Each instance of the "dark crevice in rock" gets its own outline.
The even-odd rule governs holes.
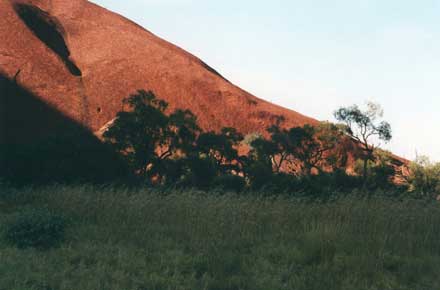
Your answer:
[[[42,42],[59,56],[65,64],[70,73],[75,76],[81,76],[82,72],[81,71],[70,58],[70,53],[63,36],[63,28],[54,17],[52,17],[46,12],[34,6],[22,4],[17,4],[14,8],[19,16],[26,25]]]

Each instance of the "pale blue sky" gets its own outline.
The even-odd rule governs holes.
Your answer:
[[[94,2],[130,18],[154,33],[200,57],[234,83],[260,97],[321,120],[333,120],[332,114],[339,106],[364,103],[369,100],[379,102],[384,107],[386,119],[392,124],[395,139],[384,147],[412,160],[416,152],[427,155],[440,162],[440,0],[272,0],[268,1],[248,0],[95,0]]]

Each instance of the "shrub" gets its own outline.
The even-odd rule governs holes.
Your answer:
[[[45,209],[28,209],[13,215],[6,221],[3,232],[4,238],[7,243],[21,249],[28,248],[48,249],[58,246],[64,239],[66,223],[65,219],[58,215],[52,213]]]
[[[415,161],[411,163],[410,168],[410,175],[408,178],[408,182],[410,186],[410,191],[419,192],[423,195],[428,196],[435,197],[440,194],[440,163],[434,163],[429,160],[429,158],[423,156],[419,156]]]
[[[243,177],[235,175],[224,175],[217,177],[214,181],[214,186],[220,188],[225,191],[229,191],[240,192],[245,188],[246,184],[245,180]]]
[[[282,173],[278,173],[272,175],[269,183],[263,187],[263,190],[274,194],[287,193],[290,195],[295,194],[302,190],[303,189],[299,187],[300,185],[300,179],[296,176],[290,174]]]
[[[257,190],[258,190],[271,183],[273,176],[271,165],[267,164],[264,162],[259,161],[255,161],[250,164],[247,169],[247,174],[250,181],[251,188]]]
[[[368,161],[367,166],[367,172],[368,173],[364,174],[364,161],[360,160],[356,161],[354,170],[357,175],[362,176],[367,176],[367,188],[371,190],[382,189],[387,189],[393,187],[392,178],[396,173],[394,168],[391,162],[391,158],[390,153],[382,150],[375,150],[374,155],[375,161]]]
[[[212,185],[218,173],[218,167],[215,161],[211,158],[204,158],[194,157],[188,159],[190,171],[191,171],[190,182],[192,186],[203,189],[208,188]]]

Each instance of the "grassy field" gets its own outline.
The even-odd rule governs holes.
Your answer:
[[[79,186],[75,187],[54,186],[36,189],[1,189],[0,208],[0,225],[4,225],[9,215],[30,207],[36,208],[47,207],[69,219],[66,241],[58,248],[45,251],[33,249],[17,249],[0,240],[0,290],[166,290],[170,289],[195,290],[268,290],[289,289],[320,290],[405,289],[409,290],[440,289],[440,204],[411,200],[400,201],[377,198],[367,200],[356,197],[349,197],[326,203],[308,202],[286,198],[257,197],[251,194],[241,195],[205,193],[185,191],[133,190],[104,187]]]

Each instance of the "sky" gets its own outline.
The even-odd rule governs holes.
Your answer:
[[[133,20],[150,31],[199,57],[235,84],[259,97],[318,119],[333,121],[333,113],[338,107],[374,101],[381,104],[385,113],[384,118],[391,123],[394,139],[383,147],[409,159],[414,159],[416,155],[426,155],[436,162],[440,160],[440,0],[300,0],[132,0],[128,1],[112,0],[94,0],[94,2]]]

